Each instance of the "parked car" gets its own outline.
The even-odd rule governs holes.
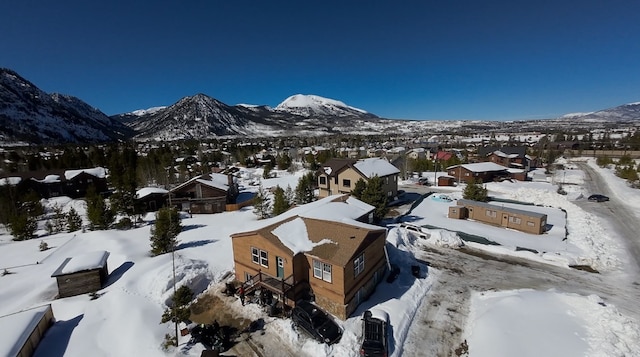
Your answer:
[[[609,201],[609,197],[605,196],[601,194],[594,194],[590,196],[589,195],[588,200],[591,201],[598,202],[602,202]]]
[[[371,357],[388,357],[388,324],[389,318],[387,312],[377,309],[371,309],[364,312],[363,317],[363,324],[362,326],[363,334],[360,352],[360,356]]]
[[[302,300],[297,302],[291,314],[291,318],[293,323],[296,327],[301,329],[315,339],[322,343],[332,344],[338,342],[342,336],[342,330],[330,316],[313,303]]]

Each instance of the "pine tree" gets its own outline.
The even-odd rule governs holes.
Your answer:
[[[82,227],[82,219],[74,208],[72,206],[66,216],[67,222],[67,227],[69,232],[73,232],[81,229]]]
[[[37,226],[37,222],[35,218],[29,214],[25,212],[19,212],[13,216],[10,220],[9,225],[10,232],[14,237],[13,239],[18,241],[30,239],[34,237]]]
[[[274,201],[272,213],[272,216],[276,216],[287,211],[288,210],[290,206],[286,199],[284,190],[279,186],[277,186],[274,195]]]
[[[53,208],[53,212],[54,212],[51,223],[52,227],[52,232],[54,233],[58,233],[64,231],[67,223],[67,216],[63,211],[61,207],[57,205],[56,204]]]
[[[487,189],[482,186],[480,182],[473,181],[468,183],[467,184],[463,192],[463,198],[476,201],[485,202],[488,200],[488,194]]]
[[[353,190],[351,191],[351,195],[356,198],[360,199],[367,185],[365,181],[361,179],[359,179],[355,184]]]
[[[165,207],[159,210],[156,215],[156,221],[154,227],[151,228],[151,235],[150,239],[151,243],[151,253],[154,255],[158,255],[173,251],[178,243],[176,238],[182,229],[179,213],[177,210]]]
[[[261,184],[258,191],[253,199],[254,212],[258,217],[259,219],[263,219],[268,218],[271,211],[271,207],[270,200],[266,191]]]
[[[114,214],[105,202],[105,201],[96,191],[94,186],[90,186],[86,193],[87,209],[87,217],[89,221],[89,228],[92,230],[103,230],[108,229],[113,222],[115,218]]]
[[[307,173],[299,179],[298,184],[295,191],[295,199],[296,203],[301,204],[305,204],[311,202],[315,199],[314,191],[315,181],[315,176],[312,172]]]
[[[295,202],[295,194],[293,191],[293,190],[290,185],[287,185],[287,189],[285,191],[285,199],[289,207],[291,207]]]
[[[388,211],[387,202],[387,197],[383,189],[382,180],[378,176],[374,176],[367,182],[366,187],[363,191],[360,199],[364,202],[369,204],[375,207],[373,217],[374,222],[380,222],[384,217]]]

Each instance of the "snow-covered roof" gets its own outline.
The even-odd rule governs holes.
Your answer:
[[[105,266],[109,253],[106,251],[96,251],[80,255],[66,259],[52,275],[54,277],[88,270],[99,269]]]
[[[21,182],[22,178],[20,177],[7,177],[5,178],[1,178],[0,181],[0,186],[11,185],[16,185]]]
[[[44,179],[40,180],[33,178],[31,179],[33,180],[42,183],[57,183],[61,181],[59,175],[46,175]]]
[[[211,173],[198,176],[172,189],[171,191],[175,191],[180,189],[189,184],[195,181],[204,185],[215,188],[225,191],[229,191],[229,179],[227,175],[218,173]]]
[[[524,210],[519,209],[510,207],[505,207],[504,205],[500,206],[498,204],[494,204],[464,199],[457,199],[457,205],[466,206],[470,205],[492,209],[500,209],[503,211],[527,216],[532,217],[542,218],[547,216],[546,214],[532,211]]]
[[[368,159],[360,160],[353,165],[355,168],[368,178],[371,178],[375,176],[383,177],[386,176],[399,173],[399,169],[394,166],[385,159],[377,158],[370,158]]]
[[[84,172],[99,178],[105,178],[106,176],[106,172],[105,168],[101,167],[94,167],[96,168],[85,169],[73,170],[69,170],[65,171],[64,175],[66,180],[69,180]]]
[[[517,158],[520,156],[517,154],[508,154],[503,152],[499,150],[497,150],[492,153],[494,154],[501,157],[513,159],[511,158]]]
[[[477,163],[457,165],[452,166],[447,168],[447,170],[461,166],[467,170],[473,172],[483,172],[498,171],[502,171],[507,170],[507,167],[491,162],[480,162],[482,163]]]
[[[355,220],[371,212],[375,207],[350,196],[345,201],[343,199],[345,195],[334,195],[315,202],[317,204],[298,207],[297,215],[304,217],[345,223],[354,223]]]
[[[301,217],[286,222],[276,227],[271,233],[275,235],[283,244],[293,252],[293,256],[301,252],[309,252],[316,246],[324,244],[335,243],[328,239],[324,239],[316,243],[312,242],[309,238],[306,225]]]
[[[137,193],[136,194],[136,198],[140,199],[154,193],[156,193],[165,194],[169,192],[165,189],[157,187],[145,187],[135,192]]]
[[[0,356],[17,356],[21,349],[25,344],[40,321],[50,308],[50,305],[46,305],[0,317],[0,330],[3,332],[0,335]]]

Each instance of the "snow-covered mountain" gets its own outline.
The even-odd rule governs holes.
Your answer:
[[[81,142],[103,142],[124,139],[131,135],[131,130],[120,122],[113,119],[79,99],[75,97],[55,93],[47,94],[12,70],[0,68],[0,142],[50,143]]]
[[[608,122],[615,121],[634,121],[640,119],[640,102],[626,104],[611,108],[589,113],[575,113],[563,115],[561,118],[566,119],[577,119],[585,121],[604,121]]]
[[[337,117],[373,118],[378,117],[364,110],[347,105],[340,101],[326,98],[315,95],[307,95],[297,94],[287,98],[275,108],[275,111],[285,112],[306,117],[330,116]]]
[[[316,96],[291,96],[276,108],[263,105],[240,104],[231,106],[203,94],[193,96],[184,98],[169,107],[161,107],[113,116],[137,132],[136,139],[173,140],[191,138],[206,138],[218,136],[275,136],[292,135],[313,136],[357,130],[366,130],[367,126],[360,122],[379,119],[374,115],[360,109],[350,107],[341,102]]]
[[[173,140],[221,136],[252,135],[269,129],[269,128],[252,119],[245,111],[253,112],[255,108],[242,108],[230,106],[204,94],[196,94],[196,95],[183,98],[173,105],[144,112],[140,111],[116,116],[136,132],[136,138],[141,139]]]

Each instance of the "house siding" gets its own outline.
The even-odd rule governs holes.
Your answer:
[[[471,201],[459,202],[457,206],[450,207],[448,217],[459,219],[467,218],[490,224],[533,234],[543,234],[545,231],[547,216],[534,213],[529,214],[525,211],[518,212],[493,205],[489,205],[479,202],[475,204]],[[460,211],[453,211],[459,207]]]

